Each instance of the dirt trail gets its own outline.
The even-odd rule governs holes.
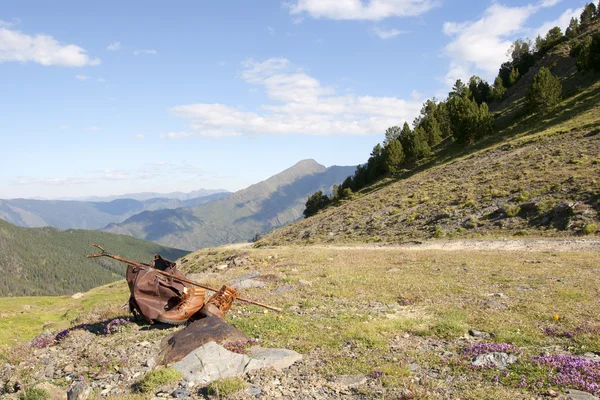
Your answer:
[[[338,249],[343,249],[392,250],[404,249],[407,250],[431,250],[454,251],[464,250],[487,251],[521,251],[544,252],[548,251],[569,252],[600,252],[600,240],[594,239],[532,239],[504,240],[500,239],[486,240],[439,240],[419,242],[415,242],[403,244],[384,244],[380,245],[368,244],[346,245],[317,245],[311,247]]]

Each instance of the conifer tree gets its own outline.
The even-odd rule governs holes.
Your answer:
[[[510,74],[509,79],[509,85],[512,86],[517,83],[520,77],[519,72],[516,68],[513,68]]]
[[[535,76],[526,94],[526,104],[529,109],[534,112],[546,112],[560,102],[562,98],[562,85],[558,78],[554,77],[549,69],[545,67],[542,67]]]
[[[401,143],[397,140],[392,140],[385,146],[384,151],[384,161],[385,167],[387,171],[393,174],[398,172],[401,166],[405,160],[405,155]]]
[[[566,30],[566,37],[570,39],[576,36],[579,32],[579,21],[577,18],[573,17],[570,21],[569,25]]]

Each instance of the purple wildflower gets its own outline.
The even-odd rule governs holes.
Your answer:
[[[31,342],[31,347],[38,348],[40,349],[48,346],[55,343],[55,336],[49,333],[42,333],[34,338]]]
[[[370,375],[371,378],[376,379],[380,378],[386,375],[385,374],[383,371],[377,370],[373,370]]]
[[[544,356],[532,357],[532,361],[536,364],[546,366],[551,369],[548,376],[555,386],[569,387],[595,394],[600,394],[600,362],[590,360],[583,357],[564,355],[552,355],[550,356]]]
[[[60,332],[55,336],[55,341],[59,342],[63,340],[69,336],[71,331],[77,330],[80,329],[85,330],[89,330],[91,325],[87,324],[80,324],[75,326],[74,326],[64,330]]]
[[[115,319],[114,319],[108,323],[105,327],[103,331],[104,335],[108,335],[112,334],[121,330],[123,325],[129,324],[131,322],[127,319],[119,318]]]
[[[224,347],[228,350],[235,353],[242,354],[247,354],[247,349],[252,346],[256,345],[259,343],[257,340],[251,339],[249,340],[240,340],[227,343]]]

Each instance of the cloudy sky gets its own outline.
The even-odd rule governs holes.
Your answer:
[[[356,165],[367,160],[371,147],[382,140],[385,128],[413,120],[425,99],[435,96],[442,99],[455,80],[477,74],[492,82],[514,38],[534,37],[556,25],[565,28],[571,17],[580,13],[585,0],[498,1],[459,0],[341,0],[121,1],[105,0],[100,2],[28,0],[4,0],[0,12],[0,135],[3,152],[0,161],[0,198],[104,195],[143,191],[189,191],[201,188],[240,189],[276,173],[307,157],[326,165]]]

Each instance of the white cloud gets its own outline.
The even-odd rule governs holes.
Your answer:
[[[448,86],[452,86],[456,79],[467,79],[474,69],[486,79],[491,80],[496,75],[501,64],[507,60],[506,54],[515,39],[520,35],[527,34],[525,24],[530,17],[541,9],[557,4],[559,0],[544,0],[537,4],[532,4],[516,7],[509,7],[495,2],[485,10],[482,17],[478,21],[456,22],[445,22],[443,26],[443,32],[454,39],[445,47],[444,52],[450,59],[450,67],[445,79]]]
[[[110,51],[118,51],[121,47],[121,43],[117,41],[109,44],[106,49]]]
[[[95,80],[99,83],[103,83],[107,82],[107,80],[101,77],[100,77]]]
[[[533,36],[535,38],[538,34],[545,38],[548,31],[553,28],[557,26],[561,28],[564,34],[566,29],[569,25],[571,19],[575,18],[579,19],[580,16],[583,11],[583,7],[576,9],[567,9],[557,20],[551,21],[546,22],[537,29],[536,30]]]
[[[16,30],[11,30],[5,23],[0,28],[0,63],[5,62],[34,62],[46,66],[54,66],[81,67],[91,65],[96,65],[100,63],[100,59],[96,58],[91,58],[86,54],[86,50],[76,45],[71,44],[65,45],[61,44],[53,37],[45,34],[29,35]]]
[[[269,35],[274,36],[275,34],[275,29],[273,27],[269,26],[268,25],[267,30],[269,34]]]
[[[274,103],[261,106],[258,112],[247,111],[224,104],[192,104],[176,106],[170,110],[173,115],[192,120],[188,130],[163,134],[164,138],[175,139],[196,136],[214,137],[248,135],[281,135],[290,134],[313,135],[362,135],[381,134],[390,126],[412,120],[419,113],[421,106],[420,102],[403,100],[393,97],[358,96],[351,94],[338,95],[334,88],[325,86],[283,58],[272,58],[262,62],[258,62],[250,60],[243,63],[242,77],[247,83],[260,86]]]
[[[67,124],[62,124],[58,127],[61,129],[68,129],[69,127],[69,125]]]
[[[141,50],[137,50],[133,51],[133,54],[137,56],[138,55],[156,55],[157,53],[157,51],[153,49],[139,49]]]
[[[76,75],[75,78],[79,80],[88,80],[89,78],[88,76],[84,75]]]
[[[375,26],[372,30],[373,33],[381,39],[388,39],[393,38],[401,34],[405,34],[409,32],[405,31],[401,31],[396,29],[383,29],[379,27]]]
[[[305,13],[314,18],[323,18],[337,20],[371,20],[376,21],[391,17],[415,16],[420,15],[428,11],[440,3],[436,0],[295,0],[286,4],[292,15],[301,15]]]
[[[138,140],[142,140],[146,138],[145,137],[143,134],[136,134],[134,137],[134,139]]]
[[[86,131],[93,132],[99,131],[101,129],[97,126],[90,126],[86,128]]]

